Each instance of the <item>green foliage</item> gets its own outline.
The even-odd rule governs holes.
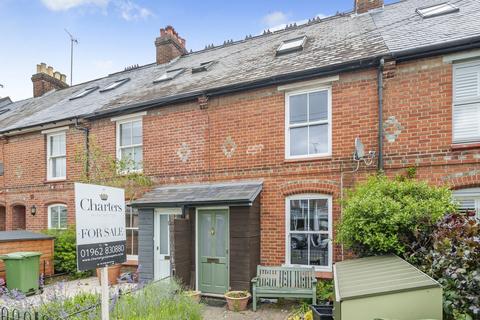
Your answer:
[[[480,249],[479,226],[478,221],[465,215],[447,215],[435,226],[435,230],[431,233],[424,233],[417,242],[418,246],[407,259],[415,264],[422,270],[438,281],[443,286],[444,300],[444,311],[449,319],[475,319],[480,316]]]
[[[53,319],[66,318],[67,315],[78,314],[73,317],[69,317],[69,319],[79,319],[86,320],[98,318],[100,313],[99,309],[94,307],[100,303],[100,298],[98,294],[86,293],[80,293],[73,297],[64,299],[61,297],[56,297],[47,303],[41,304],[37,310],[43,317],[47,317]]]
[[[317,282],[316,291],[317,299],[320,301],[333,301],[334,299],[334,290],[333,281],[331,280],[320,280]]]
[[[366,182],[358,185],[355,190],[351,191],[343,205],[344,206],[342,220],[338,225],[338,235],[337,240],[355,253],[361,256],[392,253],[401,255],[408,251],[410,245],[419,233],[428,232],[436,222],[446,214],[455,210],[455,206],[451,200],[451,193],[448,188],[431,186],[426,183],[410,179],[390,179],[382,175],[371,176]]]
[[[91,275],[91,272],[78,272],[76,263],[76,235],[75,226],[71,226],[65,230],[53,229],[44,231],[44,233],[55,237],[54,246],[54,265],[56,273],[66,273],[75,278],[79,278],[84,277]]]
[[[145,287],[141,290],[132,294],[126,295],[121,297],[117,300],[112,312],[112,319],[138,320],[143,319],[152,320],[156,319],[163,320],[181,320],[185,319],[198,320],[202,319],[202,312],[201,305],[195,302],[185,294],[181,294],[179,286],[172,280],[167,280],[150,284]]]
[[[95,136],[91,135],[89,142],[89,149],[88,153],[81,148],[77,150],[75,157],[76,163],[82,164],[83,168],[79,182],[96,184],[121,188],[125,190],[125,199],[130,201],[137,198],[150,188],[153,184],[152,180],[142,172],[134,170],[134,161],[127,159],[119,160],[113,155],[106,153],[98,144]]]

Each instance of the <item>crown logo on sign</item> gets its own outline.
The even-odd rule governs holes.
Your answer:
[[[106,201],[108,198],[108,194],[107,194],[103,192],[100,194],[100,199],[104,201]]]

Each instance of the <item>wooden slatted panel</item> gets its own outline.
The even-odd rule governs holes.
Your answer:
[[[312,282],[315,277],[315,273],[314,269],[299,268],[287,267],[263,267],[259,266],[257,271],[258,281],[258,286],[261,287],[290,288],[297,288],[308,289],[312,288]]]

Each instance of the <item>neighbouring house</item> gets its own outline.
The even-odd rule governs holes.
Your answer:
[[[332,277],[332,263],[345,258],[346,253],[335,241],[334,223],[342,216],[339,201],[345,190],[380,168],[390,175],[403,174],[406,168],[415,167],[419,178],[435,184],[450,185],[464,210],[480,210],[480,3],[475,0],[406,0],[384,6],[381,0],[356,0],[354,11],[322,19],[314,18],[301,25],[288,25],[285,29],[213,46],[194,52],[187,52],[185,40],[170,26],[162,30],[155,42],[157,63],[132,67],[99,79],[68,87],[62,74],[41,64],[33,78],[35,98],[2,104],[0,110],[0,230],[64,228],[74,223],[73,182],[80,177],[81,169],[73,160],[77,150],[85,150],[86,140],[95,138],[105,152],[121,159],[133,159],[134,169],[143,172],[155,181],[155,188],[128,206],[127,217],[129,262],[141,264],[141,279],[151,280],[174,274],[186,284],[210,294],[220,294],[229,288],[247,289],[258,265],[314,265],[320,277]],[[356,138],[357,151],[364,145],[365,157],[353,156]]]

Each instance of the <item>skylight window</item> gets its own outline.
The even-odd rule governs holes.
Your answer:
[[[162,82],[165,81],[173,79],[179,75],[184,71],[184,68],[180,68],[180,69],[169,70],[167,71],[154,81],[154,83]]]
[[[304,45],[306,41],[306,36],[302,37],[288,40],[282,42],[280,46],[277,48],[276,55],[278,55],[292,52],[297,51],[303,50]]]
[[[459,11],[459,8],[449,3],[443,3],[437,5],[419,8],[416,9],[416,12],[423,18],[429,18],[441,15],[443,15]]]
[[[130,80],[130,78],[125,78],[113,82],[104,88],[99,91],[102,92],[103,92],[115,89],[116,88],[117,88]]]
[[[11,110],[7,108],[5,109],[0,109],[0,115],[1,115]]]
[[[202,63],[198,66],[192,68],[192,73],[196,73],[206,71],[214,64],[214,61],[210,61],[208,62],[204,62]]]
[[[100,87],[97,86],[93,87],[87,88],[70,98],[70,100],[72,100],[76,99],[81,98],[91,93],[99,88]]]

